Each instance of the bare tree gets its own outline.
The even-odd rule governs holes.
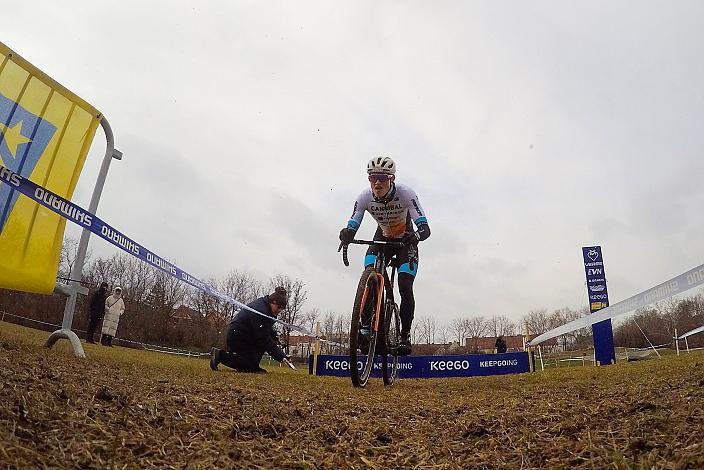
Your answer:
[[[421,333],[419,324],[416,322],[414,322],[410,332],[410,339],[412,344],[419,344],[421,341]]]
[[[67,237],[63,239],[59,260],[58,275],[64,278],[69,278],[75,263],[77,256],[79,241],[78,239],[71,237]],[[85,257],[85,267],[89,264],[92,254],[90,250],[87,250]]]
[[[449,329],[452,334],[453,338],[457,340],[460,345],[464,345],[465,340],[467,337],[467,319],[463,318],[456,318],[451,321],[449,325]]]
[[[493,333],[493,337],[504,336],[511,336],[515,335],[516,327],[515,323],[510,319],[506,316],[502,315],[493,316],[488,320],[489,324],[489,333]]]
[[[233,270],[227,274],[220,284],[221,289],[228,295],[238,301],[247,304],[262,296],[263,294],[263,288],[262,283],[251,274],[245,271]]]
[[[189,305],[208,321],[219,335],[223,334],[229,321],[234,317],[237,308],[228,304],[220,299],[200,290],[192,289],[190,293],[188,301]],[[207,280],[208,285],[217,286],[218,282],[215,278],[211,278]],[[235,299],[237,298],[231,295]]]
[[[315,333],[315,325],[318,320],[320,316],[320,311],[316,308],[307,311],[303,316],[301,320],[301,325],[309,331]]]
[[[114,267],[109,258],[107,259],[99,258],[87,265],[85,280],[94,285],[98,285],[102,282],[108,282],[110,285],[116,277],[114,273]]]
[[[114,263],[116,279],[114,281],[114,285],[119,285],[123,287],[123,294],[126,301],[137,302],[144,302],[151,288],[155,284],[157,270],[151,266],[134,257],[125,253],[121,253],[112,257]]]
[[[58,273],[60,277],[68,278],[72,270],[77,254],[78,240],[70,237],[63,238],[59,261],[59,266]]]
[[[141,302],[145,301],[156,281],[159,271],[144,262],[125,253],[117,253],[106,259],[98,259],[88,265],[84,279],[94,284],[101,282],[107,282],[112,287],[119,286],[123,287],[123,294],[126,302]]]
[[[473,317],[466,320],[466,333],[471,342],[471,349],[474,353],[478,351],[478,342],[479,338],[485,335],[490,325],[482,315],[478,317]]]
[[[417,343],[422,343],[431,344],[435,343],[435,338],[438,327],[437,319],[433,317],[426,316],[422,316],[415,321],[418,328],[417,336],[418,334]]]
[[[656,304],[656,309],[661,313],[661,317],[665,324],[665,328],[668,334],[674,337],[674,332],[677,327],[677,318],[678,308],[682,303],[682,301],[672,298],[668,298]]]
[[[344,346],[338,346],[337,352],[343,353],[345,348],[344,345],[349,345],[349,331],[351,320],[351,313],[349,314],[341,314],[336,317],[335,324],[335,329],[334,340],[338,343]]]
[[[222,282],[217,284],[222,291],[229,296],[240,303],[247,304],[262,296],[263,287],[261,282],[248,272],[244,271],[233,270],[226,275]],[[240,308],[239,306],[230,304],[224,304],[222,310],[223,320],[229,322],[235,315]]]
[[[553,311],[554,312],[548,316],[548,328],[552,329],[574,320],[580,317],[579,312],[567,308],[564,308]],[[576,340],[577,336],[585,332],[571,332],[560,336],[557,340],[563,351],[570,349]]]
[[[572,350],[587,349],[593,345],[593,335],[591,326],[579,329],[564,335],[566,339],[562,341],[563,348],[566,350]],[[588,307],[584,307],[578,311],[570,311],[566,312],[561,320],[564,320],[562,324],[568,321],[571,321],[589,314],[589,310]]]
[[[335,333],[335,324],[337,316],[335,312],[328,311],[323,318],[321,325],[321,331],[323,336],[330,341],[334,341]],[[325,343],[324,348],[327,353],[333,352],[333,348],[328,344],[330,343]]]
[[[543,310],[534,310],[530,311],[527,315],[523,317],[523,323],[527,323],[530,336],[531,335],[538,335],[548,331],[550,328],[550,320],[546,310],[542,309]]]
[[[305,289],[305,284],[299,279],[293,279],[283,274],[279,274],[269,280],[270,291],[273,292],[276,287],[281,286],[286,289],[288,296],[288,303],[286,308],[279,314],[279,318],[285,322],[294,325],[299,325],[301,318],[301,311],[304,304],[307,299],[307,292]],[[283,338],[287,349],[290,342],[291,327],[283,326]]]
[[[678,331],[678,335],[684,333],[704,324],[704,297],[700,294],[692,297],[680,300],[675,311],[670,315],[673,317],[670,321]],[[698,335],[699,339],[704,335]],[[692,340],[696,340],[692,336]]]
[[[326,342],[322,342],[322,351],[326,353],[336,353],[341,354],[346,353],[349,343],[349,331],[351,320],[351,313],[338,314],[332,311],[327,311],[321,321],[321,334],[325,339],[338,344],[336,345]]]
[[[443,323],[439,325],[437,331],[437,339],[438,337],[440,343],[443,344],[447,344],[451,332],[447,324]]]
[[[187,286],[175,278],[157,270],[154,274],[154,282],[150,287],[145,302],[152,307],[152,309],[157,310],[168,317],[173,316],[175,306],[183,304],[187,296]]]

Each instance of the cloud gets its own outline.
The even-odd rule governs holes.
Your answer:
[[[463,312],[517,318],[533,309],[585,306],[581,246],[602,244],[612,301],[620,300],[697,264],[700,257],[703,151],[704,70],[698,46],[704,38],[698,21],[704,8],[699,2],[683,2],[667,7],[606,2],[559,5],[552,3],[468,4],[381,3],[377,2],[239,5],[228,2],[120,2],[120,7],[42,2],[43,15],[17,2],[5,7],[4,42],[107,114],[125,158],[111,168],[98,214],[134,238],[202,278],[244,268],[263,274],[281,272],[303,279],[310,290],[309,303],[324,311],[350,309],[364,250],[351,249],[351,268],[343,267],[337,252],[337,234],[349,217],[354,199],[367,184],[364,166],[373,155],[391,155],[398,161],[398,180],[415,188],[430,220],[433,236],[421,245],[421,267],[416,283],[417,315],[433,315],[444,321]],[[73,200],[87,204],[103,151],[100,131]],[[375,223],[367,215],[360,234],[372,235]]]

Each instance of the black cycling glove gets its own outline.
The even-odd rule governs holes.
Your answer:
[[[352,229],[348,227],[341,229],[339,236],[340,241],[344,243],[349,243],[353,240],[356,233],[357,232]]]

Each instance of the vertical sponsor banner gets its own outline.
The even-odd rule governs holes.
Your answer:
[[[590,247],[582,247],[588,294],[590,309],[590,314],[605,308],[609,305],[603,258],[600,245]],[[608,319],[592,325],[595,353],[595,359],[599,365],[610,365],[616,362],[611,320]]]
[[[49,77],[0,42],[0,165],[65,198],[70,200],[101,117],[97,110]],[[12,185],[0,184],[0,287],[39,293],[51,293],[54,288],[66,219],[22,195]]]

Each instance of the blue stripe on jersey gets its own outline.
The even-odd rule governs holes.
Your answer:
[[[348,222],[348,228],[352,228],[352,229],[356,230],[359,228],[360,224],[354,220],[352,219],[351,218]]]
[[[416,276],[418,269],[418,262],[414,262],[414,269],[412,270],[411,271],[409,263],[405,263],[400,266],[398,270],[399,273],[405,273],[409,274],[413,276]]]
[[[364,263],[365,267],[367,267],[375,264],[377,257],[377,256],[373,254],[369,254],[365,256]]]
[[[415,220],[415,223],[417,227],[419,224],[426,223],[427,225],[427,218],[424,216],[422,216]]]

